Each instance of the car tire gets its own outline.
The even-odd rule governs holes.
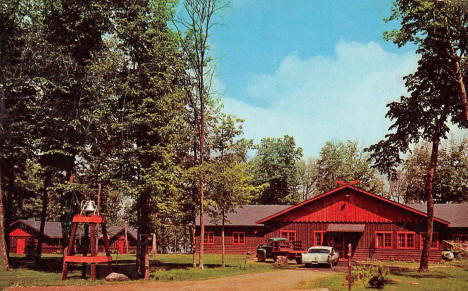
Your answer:
[[[304,266],[307,268],[311,266],[311,265],[306,263]]]
[[[298,264],[302,264],[302,259],[300,258],[296,258],[296,263]]]
[[[265,262],[265,254],[263,252],[259,252],[257,255],[257,261],[260,262]]]

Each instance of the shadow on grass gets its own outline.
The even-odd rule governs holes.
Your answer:
[[[10,257],[10,263],[11,267],[15,269],[23,268],[36,271],[57,273],[62,272],[62,259],[59,257],[53,257],[41,258],[37,265],[34,258],[26,257]]]
[[[24,257],[12,257],[10,266],[14,269],[26,269],[46,273],[62,273],[63,264],[61,257],[49,257],[41,258],[37,264],[36,263],[34,258]],[[131,279],[137,279],[135,260],[118,260],[112,262],[112,271],[127,275]],[[68,279],[84,279],[81,274],[82,274],[83,263],[70,263],[69,266]],[[107,263],[96,264],[96,273],[97,279],[104,279],[109,273],[109,271]],[[90,278],[90,264],[86,264],[86,279]]]
[[[51,273],[58,274],[62,272],[63,263],[61,257],[44,257],[40,259],[38,264],[36,264],[34,258],[24,257],[11,257],[11,267],[15,269],[25,269],[32,270],[44,273]],[[135,260],[116,260],[112,262],[112,271],[115,272],[124,274],[133,280],[140,279],[137,275]],[[183,269],[187,270],[193,268],[193,263],[164,262],[157,260],[150,260],[150,272],[157,270],[179,270]],[[90,264],[86,264],[86,278],[82,277],[82,263],[70,263],[69,268],[68,279],[90,279]],[[109,273],[109,271],[107,263],[96,264],[96,273],[97,279],[104,279]],[[210,269],[220,268],[222,264],[208,264],[204,263],[205,268]],[[226,267],[242,267],[239,265],[227,264]]]
[[[154,268],[167,270],[180,269],[189,269],[193,268],[193,264],[191,263],[165,263],[158,260],[153,260],[155,261],[150,261],[150,268]],[[210,264],[204,263],[204,267],[207,268],[220,268],[222,264]],[[234,265],[226,264],[226,267],[241,267],[238,265]]]
[[[456,276],[451,275],[441,272],[434,271],[426,273],[420,273],[416,271],[391,271],[392,275],[409,277],[414,278],[420,279],[424,278],[443,279],[456,278]]]

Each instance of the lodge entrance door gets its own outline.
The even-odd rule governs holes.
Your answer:
[[[338,250],[339,254],[339,260],[342,261],[347,260],[347,247],[350,242],[352,246],[352,249],[351,258],[354,254],[355,249],[361,235],[361,233],[351,232],[330,232],[329,235],[329,239],[330,245],[334,247],[337,252]]]

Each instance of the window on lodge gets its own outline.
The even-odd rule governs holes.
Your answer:
[[[317,246],[322,246],[324,241],[324,231],[314,231],[314,245]]]
[[[289,231],[287,230],[283,231],[282,229],[281,233],[281,237],[286,238],[290,241],[295,241],[296,239],[296,232],[294,231]]]
[[[214,244],[214,232],[205,232],[204,235],[204,243],[207,244]]]
[[[378,248],[392,248],[392,232],[376,232],[375,235],[375,247]]]
[[[401,249],[414,249],[415,247],[415,233],[413,232],[397,232],[397,247]]]
[[[245,233],[243,232],[233,232],[233,244],[245,244]]]
[[[431,249],[438,249],[439,247],[438,234],[437,232],[433,232],[432,242],[431,247]],[[424,248],[423,247],[425,237],[425,233],[420,233],[420,249]]]

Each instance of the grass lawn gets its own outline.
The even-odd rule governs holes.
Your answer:
[[[461,291],[468,290],[468,258],[450,263],[442,264],[437,264],[432,267],[428,273],[417,273],[417,266],[412,266],[407,270],[391,270],[389,276],[389,280],[381,290],[385,291],[396,290],[414,291],[421,290],[440,290]],[[308,282],[300,287],[306,289],[310,288],[325,287],[331,291],[342,290],[348,290],[347,286],[343,285],[344,273],[338,273],[322,279]],[[352,290],[373,290],[370,288],[366,288],[362,282],[355,282],[352,287]]]
[[[255,257],[242,255],[226,255],[226,269],[221,269],[221,255],[215,254],[205,254],[204,259],[205,270],[202,271],[197,268],[192,267],[192,254],[161,254],[154,257],[150,256],[150,280],[159,280],[163,281],[178,280],[191,280],[213,278],[258,272],[262,272],[275,270],[272,263],[259,263],[255,261]],[[69,270],[67,281],[61,281],[62,264],[60,255],[45,254],[43,257],[39,266],[35,265],[32,260],[17,256],[12,255],[11,260],[12,272],[0,271],[0,288],[5,288],[12,285],[28,286],[61,285],[96,285],[106,283],[104,278],[107,274],[107,264],[98,264],[97,269],[98,280],[90,281],[90,271],[88,265],[87,276],[87,280],[81,277],[81,264],[71,264]],[[113,271],[126,274],[131,280],[135,272],[135,255],[118,255],[113,254]],[[134,282],[134,279],[127,282]]]

